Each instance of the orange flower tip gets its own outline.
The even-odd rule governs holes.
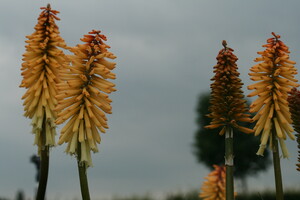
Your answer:
[[[247,89],[250,90],[256,89],[252,86],[247,86]]]
[[[226,130],[226,126],[224,126],[219,133],[219,135],[222,135],[220,136],[224,135],[224,134]]]
[[[251,113],[258,112],[254,109],[253,108],[249,109],[249,112]]]
[[[239,130],[247,134],[255,133],[254,132],[254,130],[248,128],[242,127],[238,127]]]
[[[276,35],[273,31],[271,34],[276,38],[280,38],[280,35]]]
[[[93,30],[87,33],[91,34],[98,34],[102,31],[98,30]]]
[[[225,39],[224,41],[223,39],[222,44],[224,47],[225,49],[227,47],[227,43]]]
[[[255,107],[256,105],[257,107],[257,103],[252,103],[250,107],[251,108]]]
[[[236,123],[236,119],[235,121],[234,119],[230,121],[231,124],[235,124]]]
[[[205,126],[205,128],[210,129],[218,128],[219,127],[225,125],[223,124],[213,124]]]

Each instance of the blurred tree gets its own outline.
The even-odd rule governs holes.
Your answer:
[[[185,192],[169,193],[165,198],[165,200],[199,200],[202,198],[199,198],[198,190],[190,190],[192,191]]]
[[[207,93],[200,96],[197,108],[197,121],[198,129],[195,135],[195,141],[193,145],[195,155],[199,163],[202,163],[206,166],[211,170],[213,170],[213,164],[220,165],[224,164],[224,156],[225,150],[224,137],[221,137],[218,133],[221,131],[218,129],[205,129],[204,126],[210,124],[211,119],[206,116],[210,112],[208,111],[210,95],[211,94]],[[236,130],[234,130],[234,151],[235,155],[234,159],[235,161],[234,165],[235,169],[234,174],[235,177],[241,180],[245,193],[247,190],[247,186],[246,177],[250,175],[255,175],[259,172],[263,171],[267,169],[271,163],[269,151],[265,151],[264,157],[255,155],[260,143],[260,139],[252,134],[246,134]],[[242,126],[251,128],[254,126],[250,123],[246,123]]]
[[[36,155],[32,155],[30,158],[30,162],[34,164],[36,168],[37,171],[36,176],[36,182],[39,182],[40,170],[40,164],[41,160],[40,162],[40,157],[39,157]]]
[[[25,196],[23,191],[22,190],[18,190],[20,191],[17,191],[16,198],[16,200],[25,200]]]

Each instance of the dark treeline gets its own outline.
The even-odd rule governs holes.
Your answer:
[[[276,195],[275,192],[267,191],[263,191],[265,192],[254,192],[246,194],[238,194],[235,200],[272,200],[276,199]],[[166,194],[164,200],[201,200],[198,196],[199,191],[195,190],[186,193],[182,192],[178,192],[170,193]],[[116,197],[111,200],[157,200],[154,198],[150,196],[152,195],[147,195],[143,196],[139,196],[121,197]],[[299,200],[300,198],[300,191],[294,191],[290,190],[292,191],[285,191],[284,195],[284,199],[289,200]],[[14,199],[17,200],[21,200],[30,199],[29,197],[25,198],[25,194],[22,192],[18,191]],[[0,197],[0,200],[14,200],[12,199],[11,199]],[[64,199],[59,199],[62,200]]]

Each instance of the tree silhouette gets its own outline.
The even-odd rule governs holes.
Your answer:
[[[202,163],[210,169],[212,170],[214,164],[220,165],[224,164],[224,152],[225,154],[224,138],[219,135],[220,129],[205,129],[204,126],[210,124],[211,119],[206,116],[209,112],[208,108],[209,106],[210,93],[205,93],[200,96],[197,108],[197,117],[196,121],[198,126],[198,130],[196,131],[194,144],[193,145],[195,155],[199,163]],[[235,177],[241,179],[242,182],[246,190],[246,177],[250,175],[255,175],[262,171],[266,170],[271,163],[269,153],[267,150],[265,153],[264,158],[256,155],[257,147],[260,143],[260,139],[252,134],[246,134],[236,130],[234,132],[234,161],[235,159],[234,168],[235,166],[234,175]],[[249,123],[244,123],[243,126],[246,127],[251,128],[254,126]]]
[[[21,190],[19,190],[17,191],[16,200],[25,200],[25,195],[23,191]]]

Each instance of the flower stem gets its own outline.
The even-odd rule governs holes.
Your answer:
[[[46,191],[47,185],[48,176],[49,166],[49,147],[45,145],[46,143],[46,129],[45,125],[46,121],[44,118],[43,122],[41,134],[42,145],[41,154],[40,152],[41,164],[40,169],[39,184],[36,199],[37,200],[44,200],[45,198]]]
[[[83,161],[82,163],[80,162],[81,158],[81,144],[82,143],[78,142],[77,155],[78,155],[77,160],[79,175],[80,183],[82,198],[84,200],[90,200],[90,197],[88,184],[87,171],[87,167],[85,163]]]
[[[225,157],[226,175],[226,200],[233,200],[234,198],[234,187],[233,172],[233,168],[234,164],[233,159],[234,158],[233,151],[233,129],[228,127],[226,130],[225,137]]]
[[[276,200],[283,200],[283,190],[282,179],[281,170],[280,161],[279,152],[278,143],[277,139],[275,135],[275,131],[274,131],[272,133],[272,144],[273,158],[274,172],[275,178],[276,196]],[[274,130],[274,127],[273,129]]]

